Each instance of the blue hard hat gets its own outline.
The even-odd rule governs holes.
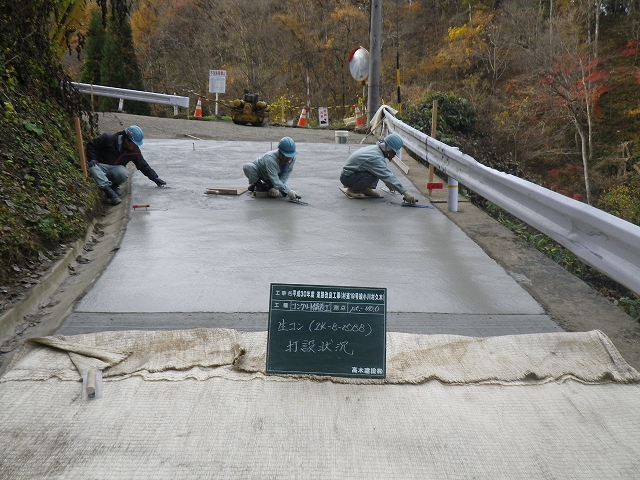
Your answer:
[[[399,135],[395,134],[391,134],[386,136],[384,140],[385,144],[393,150],[398,157],[400,155],[400,151],[403,146],[403,140]]]
[[[295,156],[296,152],[296,148],[294,140],[290,137],[283,137],[280,141],[278,145],[278,149],[281,154],[286,157],[291,158]]]
[[[136,125],[132,125],[125,130],[125,134],[126,134],[129,140],[130,140],[138,146],[143,145],[143,141],[144,135],[142,129]]]

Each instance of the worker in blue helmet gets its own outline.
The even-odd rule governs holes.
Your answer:
[[[93,139],[87,144],[86,153],[88,171],[96,182],[102,189],[110,202],[114,205],[121,203],[119,187],[129,178],[130,173],[126,167],[129,162],[133,162],[137,169],[160,187],[167,185],[146,161],[142,155],[139,147],[143,144],[144,133],[138,125],[132,125],[123,131],[112,134],[103,134]]]
[[[259,157],[251,163],[247,163],[243,165],[243,171],[249,182],[249,190],[253,192],[268,191],[269,197],[278,197],[285,196],[292,200],[300,198],[295,191],[291,190],[287,184],[290,175],[295,165],[296,159],[296,146],[294,140],[289,137],[284,137],[279,141],[277,150],[269,151]]]
[[[390,190],[399,191],[407,203],[414,204],[417,199],[408,191],[391,171],[386,162],[399,155],[404,142],[398,134],[391,134],[376,144],[361,148],[352,153],[349,157],[341,172],[340,180],[343,186],[347,188],[346,193],[350,198],[380,197],[384,196],[375,189],[378,181],[382,181]]]

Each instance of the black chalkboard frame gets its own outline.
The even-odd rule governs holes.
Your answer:
[[[386,288],[272,283],[270,287],[270,297],[266,368],[267,374],[304,374],[381,379],[386,378],[386,358],[387,294]]]

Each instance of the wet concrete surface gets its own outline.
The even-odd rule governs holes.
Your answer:
[[[296,167],[288,183],[310,205],[302,206],[280,199],[255,199],[247,192],[240,196],[204,194],[207,189],[218,187],[247,187],[241,165],[276,146],[277,138],[272,141],[145,140],[143,154],[169,187],[159,188],[137,171],[132,178],[127,203],[151,206],[128,210],[129,220],[119,249],[96,283],[76,305],[57,333],[72,334],[103,330],[191,328],[199,326],[235,328],[239,330],[266,330],[270,283],[384,287],[388,294],[389,330],[417,333],[446,333],[479,336],[562,331],[530,293],[438,208],[403,208],[401,196],[386,192],[383,199],[349,200],[340,190],[339,173],[347,157],[360,144],[299,143]],[[422,206],[430,203],[394,165],[394,172],[417,196]]]

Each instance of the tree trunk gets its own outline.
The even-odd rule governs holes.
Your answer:
[[[581,141],[581,153],[583,165],[586,196],[587,204],[591,205],[591,195],[590,191],[588,161],[590,155],[588,143],[588,134],[584,130],[583,126],[574,115],[574,124]]]

